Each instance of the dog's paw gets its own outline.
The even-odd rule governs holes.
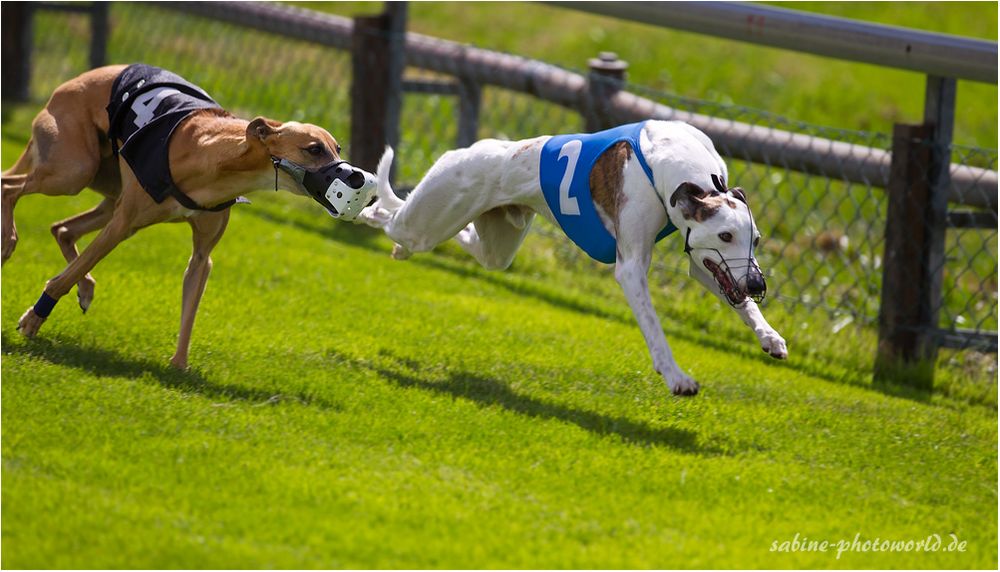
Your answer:
[[[96,281],[88,274],[86,277],[77,284],[77,293],[79,305],[83,313],[86,313],[93,301]]]
[[[170,360],[170,365],[175,369],[181,371],[187,371],[189,368],[188,361],[186,356],[179,356],[175,354]]]
[[[787,346],[785,341],[775,330],[764,334],[760,337],[760,341],[762,350],[777,359],[786,359],[788,356]]]
[[[41,326],[45,322],[45,318],[41,318],[34,312],[34,308],[32,306],[23,314],[19,320],[17,329],[23,335],[29,338],[35,337]]]
[[[354,221],[357,224],[364,224],[376,228],[383,228],[389,223],[392,218],[392,213],[389,211],[380,207],[378,203],[375,203],[362,210]]]
[[[672,394],[680,396],[693,396],[697,394],[699,390],[699,384],[692,378],[686,375],[682,374],[674,379],[668,379],[667,382]]]
[[[407,249],[399,244],[395,244],[391,255],[393,259],[398,260],[406,260],[412,256],[412,252]]]

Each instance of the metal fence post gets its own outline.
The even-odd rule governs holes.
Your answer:
[[[90,9],[91,39],[89,59],[91,68],[97,68],[106,65],[107,61],[107,45],[109,33],[109,4],[105,2],[94,2]]]
[[[937,358],[939,334],[938,322],[941,304],[949,179],[950,149],[953,124],[956,81],[952,78],[928,77],[924,124],[918,126],[896,125],[894,129],[892,158],[888,191],[889,198],[885,234],[882,295],[879,319],[879,341],[875,372],[876,379],[895,378],[900,366],[912,366],[904,370],[908,383],[928,387],[933,384],[933,365]]]
[[[874,378],[881,380],[895,378],[901,364],[920,362],[919,331],[922,326],[920,310],[924,289],[920,279],[923,272],[921,263],[927,229],[926,216],[930,200],[926,168],[930,160],[930,148],[924,143],[930,135],[930,128],[925,125],[908,125],[896,124],[894,128],[889,184],[887,188],[888,202],[886,217],[881,301],[879,315],[879,339]],[[926,378],[920,385],[928,384]]]
[[[385,13],[375,16],[354,17],[354,29],[352,39],[351,128],[350,155],[352,163],[366,170],[374,171],[386,144],[397,146],[399,139],[399,127],[402,90],[403,53],[406,12],[406,2],[388,2]]]
[[[385,15],[387,20],[389,60],[388,65],[388,92],[385,112],[387,126],[385,143],[397,149],[401,138],[400,128],[403,97],[402,80],[405,68],[406,32],[408,13],[408,3],[404,1],[385,2]],[[396,168],[394,164],[391,171],[390,178],[395,179]],[[383,154],[380,148],[379,157]]]
[[[481,104],[481,86],[475,82],[462,77],[458,78],[459,108],[457,147],[468,147],[478,140],[478,120]]]
[[[30,97],[30,85],[33,38],[33,2],[3,2],[0,6],[0,24],[2,40],[2,50],[5,64],[1,67],[2,99],[12,101],[28,101]]]
[[[590,132],[616,127],[620,121],[611,113],[610,107],[607,103],[609,98],[624,87],[628,65],[625,61],[619,59],[614,52],[601,52],[597,58],[592,58],[587,62],[590,69],[587,79],[587,87],[583,112],[586,130]]]
[[[921,314],[925,327],[919,334],[918,349],[922,357],[932,363],[936,361],[939,344],[939,317],[942,304],[942,288],[945,260],[945,247],[948,213],[948,192],[950,185],[950,163],[957,85],[957,79],[934,76],[928,76],[926,86],[924,122],[931,130],[930,161],[927,174],[930,202],[926,216],[927,232],[924,264],[925,274],[921,277],[925,290],[922,300]]]

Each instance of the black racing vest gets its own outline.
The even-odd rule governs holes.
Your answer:
[[[221,108],[205,91],[177,75],[163,69],[143,64],[133,64],[124,69],[112,85],[111,99],[107,108],[109,119],[109,136],[115,154],[123,156],[144,189],[158,204],[171,196],[188,209],[217,211],[230,207],[235,200],[209,208],[201,207],[177,188],[171,176],[168,155],[170,138],[178,125],[195,110]]]

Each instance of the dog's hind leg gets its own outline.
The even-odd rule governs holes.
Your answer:
[[[471,254],[484,268],[492,270],[502,270],[509,267],[528,232],[534,213],[529,209],[517,206],[505,206],[492,209],[482,214],[456,235],[456,239],[462,248]]]
[[[186,369],[188,365],[188,357],[192,330],[200,301],[205,289],[212,265],[210,254],[221,238],[228,224],[230,209],[214,213],[205,213],[189,219],[193,235],[193,251],[184,275],[181,321],[176,351],[170,361],[172,366],[179,369]]]
[[[13,167],[2,175],[2,188],[0,192],[0,263],[6,262],[14,251],[18,238],[13,214],[17,201],[24,196],[37,193],[53,196],[77,194],[93,180],[100,166],[100,143],[97,136],[88,132],[86,127],[70,121],[61,121],[44,109],[36,118],[33,124],[33,136],[22,156]]]
[[[93,267],[120,243],[145,226],[164,220],[170,213],[169,206],[157,205],[133,178],[132,184],[124,189],[121,198],[117,203],[111,218],[98,235],[61,273],[47,282],[39,302],[24,313],[19,320],[18,330],[27,337],[33,337],[41,327],[55,303],[69,292],[75,284],[79,283]]]
[[[81,237],[105,226],[111,218],[114,210],[114,200],[106,197],[99,205],[85,212],[59,222],[54,223],[51,227],[51,231],[68,264],[76,259],[79,254],[76,243]],[[82,311],[86,312],[94,298],[95,281],[89,272],[77,284],[78,301]]]

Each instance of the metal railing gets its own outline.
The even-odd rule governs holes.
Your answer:
[[[888,183],[890,153],[884,150],[864,147],[675,109],[626,91],[617,91],[606,104],[606,111],[620,117],[623,122],[651,118],[683,120],[703,130],[717,146],[728,149],[733,155],[759,162],[774,162],[780,158],[799,171],[823,175],[836,170],[847,180],[884,188]],[[588,104],[587,77],[547,63],[409,32],[406,36],[404,55],[407,65],[457,77],[476,84],[497,86],[527,94],[576,110]],[[353,23],[350,19],[327,14],[320,14],[289,6],[263,3],[240,4],[238,9],[228,2],[161,2],[166,7],[297,39],[303,39],[346,50],[351,44]],[[960,204],[997,209],[997,171],[961,165],[952,165],[950,201]]]
[[[800,52],[921,72],[926,74],[998,84],[998,48],[995,42],[884,25],[761,5],[736,2],[649,2],[569,1],[544,3],[563,8],[567,8],[644,23]]]

